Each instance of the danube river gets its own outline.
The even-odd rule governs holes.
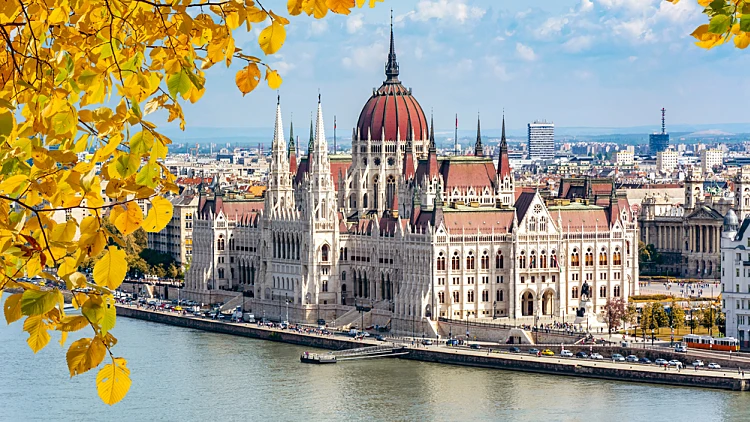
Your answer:
[[[110,407],[100,403],[94,386],[95,371],[70,379],[65,362],[65,351],[54,341],[36,356],[28,348],[20,324],[0,325],[0,420],[5,421],[307,421],[468,421],[630,421],[653,420],[698,421],[750,421],[750,393],[658,386],[449,366],[393,359],[353,361],[324,366],[299,364],[298,357],[303,347],[197,331],[118,317],[115,333],[120,342],[113,350],[128,359],[133,383],[129,394],[120,404]]]

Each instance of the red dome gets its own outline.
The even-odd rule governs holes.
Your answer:
[[[428,127],[424,112],[418,102],[411,94],[411,90],[404,87],[398,79],[399,67],[396,58],[392,29],[391,27],[390,50],[385,68],[387,79],[379,89],[374,92],[361,111],[358,121],[358,139],[367,139],[369,131],[372,140],[381,140],[383,128],[385,132],[385,140],[396,140],[399,132],[401,141],[410,137],[413,130],[415,140],[423,140],[427,138]]]

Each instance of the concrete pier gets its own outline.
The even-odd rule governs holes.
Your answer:
[[[750,391],[750,382],[734,370],[705,370],[695,371],[692,367],[678,371],[674,368],[665,369],[654,365],[642,365],[630,363],[615,363],[608,360],[591,360],[554,357],[539,357],[522,353],[518,354],[507,353],[500,345],[491,353],[486,349],[477,350],[437,345],[416,347],[408,345],[409,354],[400,357],[427,362],[560,375],[638,382],[742,391]],[[195,329],[332,350],[339,350],[371,346],[383,343],[372,340],[359,341],[344,337],[324,336],[258,326],[254,324],[230,323],[157,311],[153,311],[118,305],[116,315],[137,319]],[[628,352],[622,348],[613,353]]]

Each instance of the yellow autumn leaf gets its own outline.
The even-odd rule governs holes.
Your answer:
[[[304,0],[288,0],[287,5],[287,9],[290,15],[295,16],[299,15],[302,11],[302,5]]]
[[[9,296],[5,299],[4,306],[4,314],[7,324],[9,324],[18,320],[23,316],[21,309],[21,305],[22,293],[17,293]]]
[[[42,349],[49,343],[50,339],[48,332],[48,327],[41,315],[35,315],[27,318],[24,323],[23,328],[29,335],[27,342],[32,351],[35,353]]]
[[[45,314],[55,307],[58,302],[58,297],[57,290],[50,290],[46,291],[36,290],[27,290],[23,292],[21,300],[21,310],[23,314],[32,316]]]
[[[109,288],[113,290],[118,288],[123,281],[127,271],[126,252],[114,246],[109,246],[107,252],[95,263],[93,274],[94,282],[100,286]]]
[[[243,94],[243,96],[256,88],[260,79],[260,71],[256,63],[249,63],[246,67],[237,72],[235,79],[236,85]]]
[[[112,295],[107,295],[103,297],[103,316],[100,325],[102,335],[106,335],[109,331],[115,327],[116,323],[116,310],[115,303],[114,299]]]
[[[131,386],[131,381],[129,377],[130,372],[126,365],[126,360],[122,358],[113,358],[113,363],[105,365],[97,374],[96,383],[99,396],[105,404],[112,405],[120,401],[125,397]]]
[[[735,46],[740,49],[744,49],[748,47],[749,44],[750,46],[750,36],[748,33],[744,32],[735,36],[734,39]]]
[[[66,354],[66,358],[71,378],[76,375],[84,373],[98,366],[103,360],[106,354],[106,348],[100,337],[82,338],[72,343]]]
[[[326,4],[329,9],[335,13],[348,15],[353,7],[355,7],[354,0],[326,0]]]
[[[282,83],[282,79],[280,75],[279,75],[277,71],[268,69],[266,72],[266,80],[270,89],[276,90],[280,87]]]
[[[119,214],[114,221],[115,225],[125,237],[126,236],[140,228],[143,221],[143,214],[141,209],[135,201],[127,202],[125,211],[120,213]]]
[[[85,316],[81,315],[76,315],[72,316],[66,316],[58,323],[57,328],[59,331],[68,332],[72,332],[77,331],[86,327],[89,323]]]
[[[270,25],[261,31],[258,39],[260,47],[266,55],[274,54],[281,48],[285,41],[286,33],[284,26],[276,21],[273,21]]]
[[[171,219],[173,214],[173,206],[170,201],[161,197],[156,197],[151,200],[151,207],[148,212],[147,216],[144,220],[142,226],[146,232],[158,232],[165,228]]]
[[[81,312],[92,324],[96,325],[100,325],[104,315],[103,301],[100,295],[94,295],[88,296],[87,294],[88,300],[87,298],[81,307]]]

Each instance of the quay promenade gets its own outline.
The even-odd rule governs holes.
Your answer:
[[[424,346],[419,343],[394,339],[394,343],[406,345],[409,354],[400,358],[438,363],[559,375],[626,381],[743,391],[750,391],[750,383],[739,370],[703,370],[666,368],[653,365],[643,365],[627,363],[616,363],[605,360],[587,360],[556,357],[539,357],[523,353],[515,354],[506,352],[507,346],[492,346],[492,352],[486,347],[480,350],[436,344]],[[255,324],[226,322],[191,316],[183,316],[173,313],[147,310],[125,305],[117,305],[117,315],[126,317],[201,330],[333,350],[340,350],[384,344],[375,340],[358,340],[342,335],[325,335],[272,328]],[[643,349],[633,349],[634,352],[643,352]],[[618,350],[628,353],[623,347]]]

